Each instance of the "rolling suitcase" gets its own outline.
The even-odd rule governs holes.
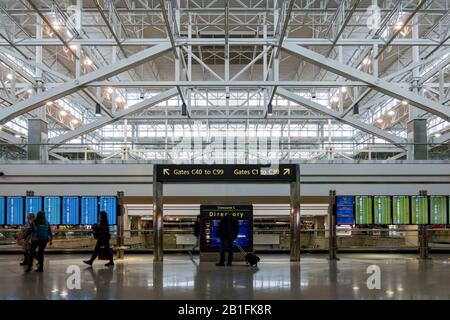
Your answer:
[[[242,247],[236,242],[235,243],[235,244],[244,256],[245,259],[248,265],[249,264],[251,266],[256,266],[257,268],[257,265],[260,260],[260,259],[257,255],[252,252],[248,253],[244,251]]]

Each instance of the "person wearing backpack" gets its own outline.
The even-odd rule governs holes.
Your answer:
[[[48,242],[52,246],[52,234],[51,229],[49,224],[45,218],[45,212],[39,211],[35,219],[31,225],[30,231],[31,233],[31,246],[29,254],[28,265],[26,272],[31,271],[35,253],[38,248],[38,253],[37,257],[38,263],[38,268],[34,271],[39,272],[43,272],[44,260],[44,252]]]
[[[196,236],[196,241],[194,245],[190,251],[191,256],[196,248],[199,249],[200,237],[200,215],[197,215],[196,220],[193,227],[193,231],[195,238]]]
[[[94,225],[93,228],[94,233],[94,237],[97,241],[94,251],[91,257],[91,259],[87,260],[83,260],[83,262],[89,265],[92,265],[95,259],[98,257],[101,247],[105,248],[107,255],[108,253],[109,262],[104,265],[108,267],[110,266],[114,266],[113,253],[110,247],[110,237],[111,239],[110,233],[107,212],[101,211],[99,215],[99,224]]]

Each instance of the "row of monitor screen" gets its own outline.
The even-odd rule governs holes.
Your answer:
[[[109,224],[114,225],[117,223],[117,198],[113,196],[29,196],[25,197],[21,196],[10,196],[4,197],[0,196],[0,225],[22,225],[26,220],[27,214],[32,213],[37,214],[40,210],[45,212],[47,221],[52,225],[90,225],[98,223],[98,213],[101,211],[107,211]]]
[[[338,225],[368,225],[372,224],[379,225],[404,225],[449,224],[450,214],[450,210],[449,206],[450,200],[448,196],[336,196],[336,212]]]

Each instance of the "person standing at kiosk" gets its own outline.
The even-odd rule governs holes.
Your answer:
[[[221,240],[220,249],[220,261],[215,265],[220,266],[225,266],[225,253],[228,252],[227,266],[232,266],[233,255],[234,243],[239,233],[239,225],[238,221],[234,219],[231,215],[226,215],[220,222],[217,231],[217,237]]]

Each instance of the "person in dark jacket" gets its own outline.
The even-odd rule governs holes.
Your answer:
[[[220,222],[217,231],[217,237],[221,240],[220,251],[220,261],[215,265],[220,266],[225,266],[225,253],[228,252],[227,265],[231,266],[232,264],[233,256],[234,242],[238,235],[239,231],[239,225],[238,221],[234,219],[231,215],[226,215]]]
[[[34,271],[39,272],[43,272],[44,260],[44,252],[48,242],[52,246],[52,235],[51,228],[49,224],[45,218],[45,212],[39,211],[36,216],[36,217],[31,226],[29,233],[31,233],[31,246],[28,258],[28,267],[26,271],[27,272],[31,271],[36,249],[38,249],[38,253],[37,257],[38,263],[38,268]]]
[[[83,262],[89,265],[92,265],[94,261],[98,256],[101,248],[103,246],[108,254],[109,258],[109,262],[104,266],[113,266],[114,264],[113,257],[113,253],[110,247],[110,237],[111,239],[108,220],[107,214],[105,211],[101,211],[99,215],[99,224],[93,226],[94,236],[97,240],[95,248],[90,260],[84,260]]]
[[[24,251],[24,258],[20,265],[24,266],[28,266],[29,255],[31,247],[32,226],[33,220],[34,222],[35,217],[34,213],[29,213],[27,217],[27,222],[24,227],[19,237],[20,237],[21,244]]]
[[[200,215],[197,215],[196,220],[193,227],[193,231],[195,238],[196,236],[196,241],[190,252],[191,255],[196,248],[199,249],[199,245],[200,227]]]

